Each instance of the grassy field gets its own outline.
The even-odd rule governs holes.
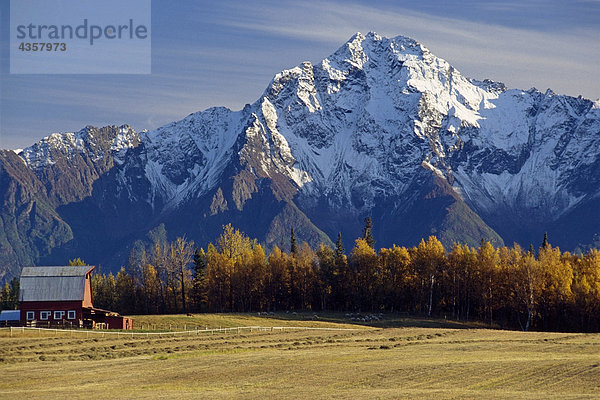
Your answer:
[[[148,336],[109,336],[46,332],[0,332],[0,398],[224,398],[486,398],[548,399],[553,398],[600,398],[600,334],[529,333],[486,329],[444,321],[388,318],[363,326],[343,315],[282,314],[267,316],[240,314],[201,314],[193,316],[135,316],[137,328],[145,327]],[[281,330],[229,332],[193,332],[189,335],[169,334],[169,328],[174,331],[184,327],[188,329],[246,326],[343,328],[348,330]]]

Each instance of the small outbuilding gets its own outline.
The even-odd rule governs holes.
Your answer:
[[[92,289],[91,276],[94,266],[40,266],[23,268],[20,281],[20,317],[22,325],[47,326],[83,327],[101,327],[121,329],[133,329],[133,321],[129,318],[122,317],[117,313],[93,308],[92,299]],[[115,322],[108,325],[106,320],[107,316],[121,320],[121,324]]]
[[[0,313],[0,327],[11,326],[16,326],[20,324],[20,310],[2,310]]]

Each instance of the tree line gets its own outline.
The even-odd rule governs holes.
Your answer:
[[[347,256],[339,234],[334,249],[322,244],[315,250],[306,243],[297,245],[293,229],[290,238],[290,251],[286,252],[276,247],[267,255],[263,246],[228,224],[215,244],[210,243],[206,249],[196,249],[193,242],[180,238],[171,243],[157,242],[149,249],[131,253],[128,265],[115,274],[96,274],[93,279],[94,303],[96,307],[111,309],[123,313],[236,312],[306,310],[403,312],[468,321],[478,320],[506,328],[575,331],[600,331],[600,251],[592,249],[585,254],[575,255],[551,246],[546,238],[538,250],[525,250],[516,244],[511,247],[495,247],[489,242],[483,240],[478,248],[456,243],[447,250],[434,235],[412,247],[393,246],[375,251],[370,219],[367,219],[363,236],[355,241],[355,246]]]

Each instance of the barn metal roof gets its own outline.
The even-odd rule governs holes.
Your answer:
[[[84,276],[94,268],[93,266],[38,266],[36,267],[24,267],[21,274],[21,277],[47,277],[70,276]]]
[[[54,266],[52,267],[25,267],[22,272],[20,282],[20,301],[79,301],[84,299],[85,281],[86,275],[95,267],[91,266]]]

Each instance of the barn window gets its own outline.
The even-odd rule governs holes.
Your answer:
[[[76,311],[74,310],[69,310],[67,314],[67,318],[71,320],[75,319],[76,317]]]
[[[65,311],[54,311],[54,318],[55,320],[59,320],[63,319],[64,315],[65,315]]]
[[[26,319],[30,321],[30,320],[34,320],[35,318],[35,311],[27,311],[26,315]]]
[[[43,320],[48,320],[50,318],[51,312],[52,311],[41,311],[40,314],[40,319]]]

